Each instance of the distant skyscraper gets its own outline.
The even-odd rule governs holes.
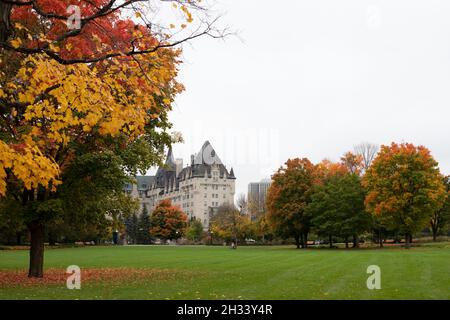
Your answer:
[[[259,182],[249,183],[248,188],[248,195],[247,195],[249,210],[251,214],[255,214],[259,213],[264,212],[265,208],[266,195],[271,184],[271,179],[264,179]]]

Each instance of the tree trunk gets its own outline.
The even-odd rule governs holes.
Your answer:
[[[300,247],[300,237],[301,236],[297,235],[293,238],[295,239],[296,247],[298,250]]]
[[[382,248],[383,246],[383,242],[381,229],[380,228],[378,237],[379,239],[379,247]]]
[[[345,240],[345,248],[348,249],[349,248],[349,244],[348,237],[346,237]]]
[[[304,243],[304,247],[305,249],[308,248],[308,232],[304,232],[306,233],[303,233]]]
[[[302,250],[304,247],[305,249],[304,238],[303,233],[301,233],[300,236],[300,242]]]
[[[17,245],[21,245],[21,233],[19,232],[17,233],[16,234],[16,243]]]
[[[56,240],[54,235],[51,231],[48,235],[49,245],[51,246],[55,246],[56,244]]]
[[[33,221],[28,226],[30,233],[31,246],[30,247],[30,253],[29,272],[28,277],[39,277],[39,278],[43,277],[44,248],[44,225],[37,221]]]
[[[436,242],[437,240],[437,230],[438,232],[437,228],[432,227],[433,242]]]
[[[332,235],[329,235],[329,248],[332,248]]]
[[[11,30],[10,17],[12,9],[12,4],[3,2],[0,2],[0,42],[6,42],[8,38],[11,33]]]
[[[357,235],[353,235],[353,246],[351,247],[356,248],[360,247],[359,246],[359,239]]]
[[[409,249],[411,247],[411,243],[412,237],[411,235],[407,233],[405,236],[405,248]]]

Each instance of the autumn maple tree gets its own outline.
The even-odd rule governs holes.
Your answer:
[[[430,221],[430,226],[433,237],[433,241],[436,241],[438,234],[444,230],[446,226],[450,225],[450,176],[443,177],[443,181],[447,193],[445,201],[443,206],[439,210],[435,210],[432,215]]]
[[[305,209],[310,201],[314,184],[317,183],[318,175],[317,176],[318,168],[306,158],[301,159],[297,158],[295,159],[289,159],[284,166],[279,169],[272,177],[272,183],[268,191],[267,198],[267,205],[268,211],[267,220],[275,234],[284,238],[294,237],[297,248],[307,246],[307,239],[310,228],[310,219],[305,213]]]
[[[217,212],[212,217],[210,221],[210,230],[215,237],[222,239],[225,241],[234,243],[233,248],[237,248],[239,242],[244,242],[246,238],[250,237],[252,233],[252,223],[249,215],[242,213],[242,208],[238,208],[233,204],[223,204],[217,208]]]
[[[165,241],[168,240],[175,240],[181,238],[185,233],[187,226],[188,217],[181,209],[178,205],[172,205],[171,200],[162,200],[156,207],[152,213],[150,220],[151,224],[150,233],[152,237],[160,238]]]
[[[413,234],[425,226],[430,220],[434,212],[441,209],[447,195],[442,176],[439,171],[438,164],[431,155],[429,150],[422,146],[415,146],[409,143],[393,143],[388,146],[383,146],[364,176],[363,182],[368,192],[365,202],[368,211],[386,226],[400,230],[405,236],[406,246],[409,247]]]
[[[203,35],[218,36],[209,20],[199,19],[200,23],[188,31],[195,18],[193,12],[205,12],[199,1],[83,0],[31,0],[0,0],[0,196],[9,201],[15,201],[22,206],[31,239],[29,277],[43,277],[43,251],[46,226],[55,214],[64,219],[69,197],[64,197],[73,185],[91,183],[104,199],[112,200],[120,198],[121,187],[126,181],[126,173],[131,176],[138,171],[144,171],[160,161],[165,147],[172,142],[167,131],[171,127],[167,116],[175,97],[184,87],[176,81],[180,52],[176,45]],[[110,185],[92,181],[95,173],[79,166],[85,161],[103,168],[113,168],[118,179]],[[148,13],[160,6],[169,6],[180,15],[181,23],[176,24],[172,21],[151,22]],[[75,198],[80,206],[87,202],[95,207],[95,217],[104,216],[106,207],[98,207],[88,193],[79,188]],[[73,6],[79,9],[80,16],[74,16]],[[78,170],[82,174],[75,178],[71,173]],[[126,16],[123,11],[132,12],[134,16]]]
[[[352,174],[361,175],[364,167],[363,158],[361,155],[352,153],[353,152],[346,152],[341,158],[341,164],[346,168],[348,172]]]

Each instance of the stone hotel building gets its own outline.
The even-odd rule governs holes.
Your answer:
[[[170,199],[173,204],[180,206],[190,219],[197,219],[201,221],[206,230],[209,226],[209,220],[214,214],[219,206],[234,203],[235,185],[236,178],[232,168],[229,172],[217,155],[210,143],[206,141],[198,153],[191,156],[189,165],[183,168],[183,159],[174,159],[172,149],[169,149],[164,166],[158,168],[155,176],[136,176],[136,184],[126,186],[125,191],[130,194],[140,199],[142,209],[145,205],[150,213],[161,200]]]

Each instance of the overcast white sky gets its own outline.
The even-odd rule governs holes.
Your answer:
[[[186,91],[179,96],[170,117],[176,130],[182,132],[186,143],[174,146],[174,154],[187,162],[191,153],[198,151],[205,140],[209,140],[227,167],[233,167],[237,176],[236,193],[246,193],[248,183],[267,177],[290,157],[308,157],[314,162],[327,158],[338,160],[341,155],[363,141],[379,144],[404,141],[427,146],[438,161],[443,172],[450,175],[450,18],[450,1],[426,0],[388,0],[384,1],[346,0],[329,0],[227,1],[221,0],[216,10],[226,13],[221,23],[239,31],[239,37],[230,37],[223,41],[204,38],[184,47],[184,60],[179,79],[186,87]]]

